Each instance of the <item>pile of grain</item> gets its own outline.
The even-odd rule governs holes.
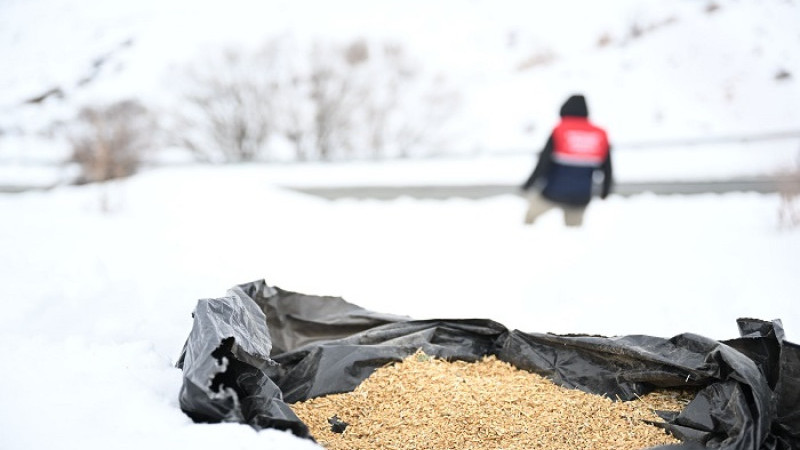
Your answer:
[[[320,444],[330,450],[386,449],[391,450],[420,449],[618,449],[634,449],[679,442],[659,428],[646,424],[642,420],[661,421],[652,409],[678,411],[689,401],[689,392],[667,392],[653,393],[631,402],[614,402],[604,397],[559,387],[544,378],[518,369],[493,357],[487,357],[477,363],[449,362],[418,353],[400,363],[380,368],[352,392],[317,398],[291,405],[296,414],[308,425],[312,434]],[[329,419],[335,416],[348,424],[343,433],[332,433]]]

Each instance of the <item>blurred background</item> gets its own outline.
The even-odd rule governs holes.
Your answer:
[[[601,3],[573,0],[545,6],[523,1],[314,1],[217,2],[203,1],[72,2],[65,0],[5,0],[0,7],[0,44],[5,68],[0,74],[0,186],[6,191],[127,176],[143,165],[193,163],[386,161],[404,158],[451,158],[524,155],[528,165],[556,122],[558,107],[570,93],[585,93],[593,119],[608,129],[619,155],[621,180],[663,178],[665,172],[698,178],[731,176],[730,160],[746,158],[735,175],[758,175],[796,169],[800,144],[800,34],[797,30],[800,8],[794,0],[678,1],[674,2],[618,0]],[[719,164],[699,168],[681,152],[712,151]],[[505,174],[514,183],[531,168]]]

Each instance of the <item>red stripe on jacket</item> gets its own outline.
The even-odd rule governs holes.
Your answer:
[[[609,142],[605,131],[591,123],[588,119],[577,117],[564,117],[553,131],[554,146],[553,153],[553,161],[562,164],[580,166],[600,166],[608,156],[609,150]]]

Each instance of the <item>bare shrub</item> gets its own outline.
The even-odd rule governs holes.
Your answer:
[[[145,107],[136,101],[126,100],[103,106],[87,106],[80,111],[76,122],[70,131],[70,140],[72,147],[72,161],[77,163],[81,169],[79,182],[84,183],[105,181],[129,176],[135,173],[141,164],[145,151],[149,148],[155,127],[155,120]]]
[[[421,65],[400,44],[390,42],[375,45],[376,49],[370,52],[374,56],[353,75],[359,82],[359,101],[355,113],[360,128],[358,136],[359,147],[365,149],[363,155],[372,158],[402,157],[430,152],[443,145],[445,125],[454,114],[458,105],[459,97],[453,89],[449,88],[444,78],[426,74]]]
[[[347,49],[342,49],[332,44],[316,43],[311,50],[310,61],[310,71],[308,78],[310,89],[310,98],[313,110],[313,123],[310,128],[319,158],[323,160],[333,159],[337,151],[348,155],[352,149],[352,133],[354,105],[358,103],[355,80],[351,73],[355,66],[348,58]]]
[[[305,82],[296,75],[285,82],[274,99],[276,108],[279,112],[276,118],[277,130],[288,142],[292,149],[296,160],[301,161],[306,161],[315,157],[315,146],[313,138],[308,131],[308,124],[311,123],[312,109],[309,103],[310,94],[307,93],[309,88]]]
[[[270,159],[276,144],[291,149],[295,160],[327,160],[408,155],[411,150],[431,146],[437,130],[454,111],[454,92],[446,88],[442,79],[424,76],[420,66],[397,44],[380,44],[357,38],[349,42],[315,41],[304,47],[290,37],[275,37],[255,52],[228,49],[221,55],[211,55],[205,63],[193,65],[182,87],[184,103],[176,115],[172,133],[174,142],[192,151],[199,160],[214,162],[234,162]]]
[[[189,67],[186,72],[183,96],[184,104],[175,116],[175,126],[171,133],[174,141],[192,151],[198,159],[210,162],[240,162],[257,160],[266,150],[266,144],[273,130],[271,97],[275,87],[262,77],[271,62],[272,53],[265,51],[252,56],[236,49],[229,48],[217,53],[209,53],[206,60]]]
[[[261,82],[269,86],[269,97],[264,99],[264,105],[269,111],[269,125],[273,132],[271,137],[279,140],[283,138],[288,144],[296,160],[304,161],[316,158],[314,137],[311,132],[311,125],[314,119],[314,107],[311,97],[311,88],[308,77],[312,65],[305,48],[289,36],[279,36],[269,40],[252,56],[260,61],[257,77]]]
[[[385,156],[392,144],[398,144],[395,134],[396,123],[399,115],[403,114],[402,107],[403,96],[408,87],[418,76],[419,70],[406,55],[402,47],[393,43],[384,43],[376,52],[371,65],[362,67],[357,75],[359,79],[360,91],[360,101],[356,113],[359,117],[358,122],[362,128],[360,147],[367,149],[365,153],[371,157],[378,158]]]
[[[307,102],[298,99],[280,114],[292,117],[308,116],[305,131],[310,136],[315,158],[323,160],[407,156],[412,149],[433,141],[434,132],[453,112],[452,92],[444,87],[441,79],[425,77],[420,65],[410,57],[400,45],[393,43],[371,43],[363,39],[357,39],[349,43],[317,42],[311,48],[305,78],[307,82]],[[306,108],[310,113],[297,112],[298,108]],[[294,141],[297,137],[286,134]]]

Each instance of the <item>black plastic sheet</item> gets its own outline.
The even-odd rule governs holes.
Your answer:
[[[657,424],[681,439],[684,443],[660,448],[688,450],[702,448],[784,450],[800,448],[800,347],[785,340],[780,320],[738,319],[741,338],[720,342],[689,332],[668,338],[639,335],[611,337],[520,332],[488,319],[420,320],[369,311],[338,298],[300,294],[271,287],[262,280],[233,287],[224,298],[200,300],[194,312],[194,324],[178,363],[185,376],[179,399],[182,410],[198,422],[234,421],[255,427],[291,430],[297,436],[311,438],[307,428],[286,404],[324,395],[351,391],[379,367],[402,360],[420,349],[430,355],[451,360],[476,361],[489,354],[522,369],[548,377],[556,384],[625,401],[659,388],[694,388],[699,393],[682,412],[660,412],[666,423]]]

